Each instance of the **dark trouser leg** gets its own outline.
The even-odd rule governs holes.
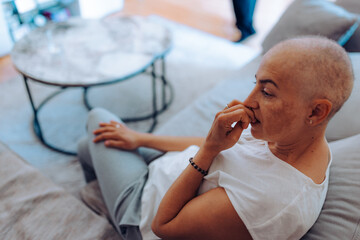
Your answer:
[[[255,7],[256,1],[257,0],[233,0],[233,6],[236,19],[236,24],[237,28],[241,31],[242,35],[242,40],[254,33],[255,33],[255,31],[253,27],[253,15]]]

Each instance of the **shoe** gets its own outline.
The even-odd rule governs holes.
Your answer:
[[[245,32],[241,32],[241,37],[233,42],[238,43],[239,43],[243,41],[249,37],[250,36],[256,33],[255,31],[251,33],[248,33],[244,31]]]

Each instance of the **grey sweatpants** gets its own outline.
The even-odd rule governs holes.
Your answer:
[[[104,109],[96,108],[89,112],[87,127],[87,132],[88,136],[80,141],[78,145],[78,154],[79,160],[83,168],[86,180],[90,181],[97,178],[99,183],[103,198],[107,207],[113,222],[118,231],[124,239],[132,239],[130,240],[142,239],[139,227],[141,212],[141,199],[142,191],[147,179],[148,173],[148,163],[163,153],[157,151],[148,149],[141,149],[134,151],[124,151],[117,149],[105,147],[103,142],[97,143],[92,142],[94,136],[93,131],[98,128],[100,122],[121,121],[118,117]]]

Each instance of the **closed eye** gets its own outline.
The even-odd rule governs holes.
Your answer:
[[[273,95],[267,92],[263,89],[261,91],[264,96],[267,97],[272,97]]]
[[[271,94],[264,90],[266,89],[264,87],[261,91],[264,96],[269,98],[275,96]],[[258,82],[256,81],[253,82],[256,86]]]

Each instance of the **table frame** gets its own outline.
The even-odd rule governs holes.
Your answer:
[[[41,81],[22,73],[24,82],[32,109],[34,115],[33,122],[33,128],[34,132],[40,141],[47,147],[58,152],[69,155],[77,155],[77,153],[72,151],[61,148],[50,142],[44,137],[38,115],[40,110],[52,99],[67,89],[77,87],[83,88],[83,101],[85,106],[89,111],[94,107],[90,105],[88,98],[88,90],[92,87],[117,83],[131,78],[143,73],[150,75],[152,82],[152,113],[148,114],[148,115],[130,118],[122,118],[122,121],[127,122],[134,122],[147,120],[152,118],[153,122],[148,131],[149,132],[153,131],[157,124],[157,116],[163,112],[169,107],[173,100],[174,91],[171,85],[166,79],[165,52],[164,54],[153,59],[151,63],[136,73],[115,80],[93,84],[85,85],[77,84],[79,85],[65,85],[54,83]],[[59,86],[61,89],[49,95],[37,106],[35,104],[28,81],[31,80],[48,85]],[[159,80],[161,84],[161,106],[158,110],[157,103],[157,80]],[[161,69],[160,73],[156,73],[155,65],[159,60],[161,64]],[[167,88],[169,91],[169,100],[166,95]]]

